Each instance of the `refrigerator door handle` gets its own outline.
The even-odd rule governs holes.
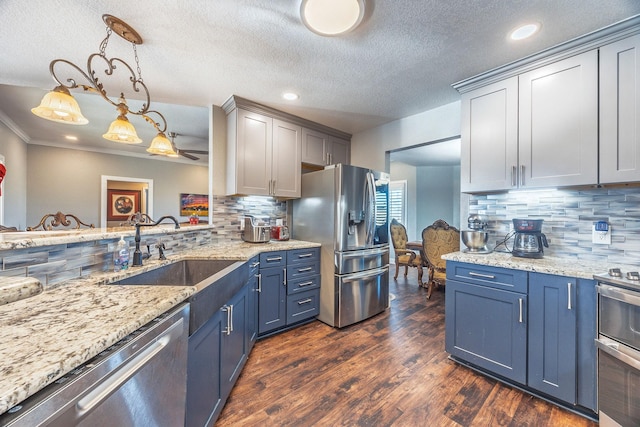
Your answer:
[[[375,178],[372,172],[368,171],[366,175],[367,185],[367,197],[366,201],[367,205],[365,211],[367,214],[367,218],[368,222],[367,227],[367,245],[369,246],[373,245],[374,240],[375,226],[376,211],[375,188]]]
[[[359,258],[369,256],[381,255],[389,252],[389,246],[382,246],[378,248],[369,249],[357,250],[345,252],[339,252],[342,259],[346,259]]]
[[[348,274],[340,277],[343,283],[352,282],[379,276],[385,274],[389,270],[388,266],[378,268],[364,271],[356,273]]]

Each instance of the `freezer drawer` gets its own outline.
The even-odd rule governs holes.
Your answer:
[[[370,249],[347,251],[342,252],[338,251],[335,252],[335,274],[341,275],[364,271],[383,267],[389,265],[389,248],[387,244],[383,246]]]
[[[366,319],[384,311],[389,305],[389,271],[388,265],[381,268],[354,273],[346,275],[335,275],[335,285],[337,294],[335,311],[336,321],[336,326],[340,328]]]

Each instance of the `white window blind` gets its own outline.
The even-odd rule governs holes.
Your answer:
[[[399,222],[406,226],[407,222],[407,209],[406,205],[407,201],[407,180],[400,180],[398,181],[391,181],[389,187],[389,215],[390,219],[394,218]]]

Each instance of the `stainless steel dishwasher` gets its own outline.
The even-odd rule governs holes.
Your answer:
[[[190,304],[181,304],[136,331],[0,416],[0,426],[90,426],[94,427],[109,426],[163,426],[172,427],[184,425],[185,409],[188,328]]]

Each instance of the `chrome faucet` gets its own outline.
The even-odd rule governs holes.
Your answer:
[[[136,229],[135,236],[135,249],[133,257],[133,266],[143,266],[143,255],[140,249],[140,243],[141,239],[140,232],[140,227],[152,227],[160,224],[163,220],[168,219],[172,220],[175,224],[175,230],[180,228],[178,220],[175,217],[167,215],[160,218],[155,222],[148,222],[143,223],[141,222],[137,222],[134,224]]]

